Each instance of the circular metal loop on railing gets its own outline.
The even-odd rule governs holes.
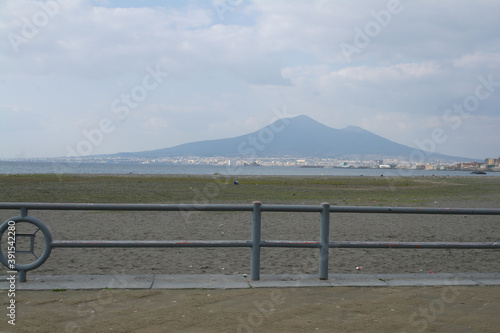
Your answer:
[[[18,216],[9,219],[3,223],[0,227],[0,262],[5,266],[11,270],[20,271],[28,271],[37,268],[43,264],[48,258],[51,252],[52,248],[52,236],[48,227],[41,221],[34,217],[30,216]],[[21,223],[27,223],[31,224],[35,226],[42,232],[45,239],[45,248],[42,254],[34,261],[28,264],[19,264],[15,263],[13,266],[9,265],[9,261],[4,252],[3,253],[2,239],[4,234],[8,229],[9,225],[12,225],[11,221],[15,222],[16,224]]]

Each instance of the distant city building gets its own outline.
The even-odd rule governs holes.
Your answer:
[[[462,162],[460,163],[459,164],[459,168],[463,170],[474,170],[479,169],[482,165],[482,163],[476,162]]]
[[[487,165],[492,166],[499,166],[500,164],[500,157],[496,159],[494,158],[486,158],[484,163]]]

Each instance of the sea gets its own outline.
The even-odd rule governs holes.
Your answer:
[[[333,168],[329,167],[319,168],[310,168],[287,166],[240,166],[218,165],[186,165],[155,163],[146,164],[134,163],[92,163],[84,162],[78,163],[31,161],[0,161],[0,174],[117,174],[174,175],[178,174],[201,175],[212,175],[217,174],[229,176],[249,175],[258,176],[286,176],[290,175],[303,176],[385,176],[389,177],[412,176],[443,176],[484,177],[485,175],[472,174],[468,171],[411,170],[407,169],[346,168]],[[487,176],[500,176],[500,172],[487,172]]]

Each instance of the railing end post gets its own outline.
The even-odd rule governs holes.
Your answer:
[[[23,283],[26,282],[26,272],[25,270],[21,270],[20,272],[19,270],[19,274],[18,278],[19,282]]]

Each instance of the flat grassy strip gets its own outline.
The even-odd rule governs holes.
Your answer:
[[[210,176],[188,175],[69,175],[32,174],[28,175],[0,175],[0,202],[54,202],[125,203],[249,203],[256,200],[266,203],[318,204],[322,202],[329,202],[334,205],[387,206],[426,206],[438,201],[484,201],[490,203],[500,203],[500,177],[431,177],[368,177],[364,176],[352,177],[324,176],[234,176],[214,175]],[[238,180],[239,185],[234,185],[234,180]]]

